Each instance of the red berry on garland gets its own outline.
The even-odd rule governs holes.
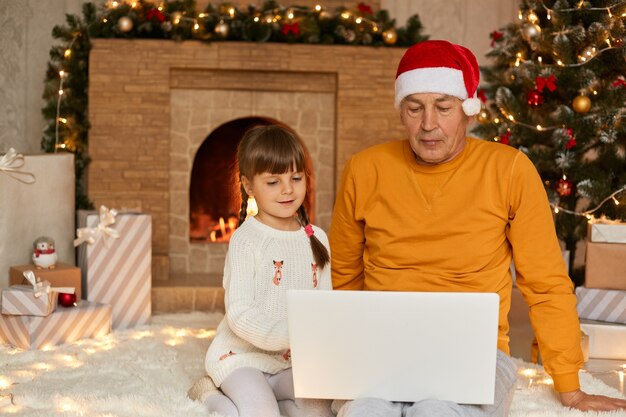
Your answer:
[[[571,181],[564,179],[560,179],[557,183],[556,187],[556,191],[559,196],[564,197],[569,196],[572,194],[573,190],[573,184]]]
[[[76,299],[76,294],[64,293],[59,293],[58,296],[58,302],[61,306],[66,307],[72,307],[76,303],[77,297]]]
[[[527,100],[529,105],[538,106],[543,104],[544,102],[544,98],[542,93],[538,90],[533,90],[529,92],[527,96]]]

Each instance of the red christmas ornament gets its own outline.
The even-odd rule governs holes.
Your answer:
[[[77,300],[75,292],[74,294],[64,293],[59,293],[58,296],[58,304],[64,307],[72,307],[76,301]]]
[[[571,181],[564,179],[560,179],[557,183],[556,187],[556,191],[559,196],[564,197],[569,196],[572,194],[573,190],[573,184]]]
[[[565,145],[565,149],[569,150],[576,146],[577,143],[573,134],[573,130],[570,128],[563,128],[564,134],[566,134],[568,138],[568,141]]]
[[[504,34],[501,32],[497,31],[493,31],[490,35],[490,36],[492,39],[490,46],[493,47],[495,43],[496,42],[503,37]]]
[[[538,106],[543,104],[544,102],[544,98],[542,93],[538,90],[533,90],[529,92],[527,96],[527,100],[529,105]]]
[[[507,145],[509,144],[509,140],[512,132],[508,131],[505,134],[501,135],[500,136],[500,143]]]

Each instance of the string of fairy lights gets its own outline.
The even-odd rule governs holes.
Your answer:
[[[553,63],[547,62],[539,53],[534,59],[539,66],[546,69],[548,73],[554,74],[556,69],[575,68],[587,65],[603,54],[609,51],[623,48],[621,39],[611,39],[611,34],[607,31],[606,38],[598,45],[589,45],[577,54],[577,63],[567,63],[557,56],[553,59]],[[508,124],[518,126],[538,132],[547,132],[567,128],[563,125],[556,125],[544,126],[540,124],[532,124],[521,120],[511,111],[501,106],[496,106],[499,113],[492,120],[487,110],[483,108],[477,117],[480,122],[490,121],[497,125],[505,122]],[[550,8],[541,1],[541,6],[546,12],[546,20],[554,20],[554,16],[563,13],[571,13],[592,11],[605,12],[608,18],[618,17],[622,19],[626,18],[626,0],[607,7],[586,7],[585,2],[581,0],[575,8],[555,9]],[[590,223],[595,221],[594,214],[606,203],[611,201],[616,205],[620,204],[618,196],[626,191],[626,186],[623,186],[606,197],[594,208],[582,211],[571,210],[554,203],[551,206],[555,214],[565,213],[586,218]],[[524,39],[532,46],[532,41],[541,34],[541,28],[538,24],[539,18],[534,10],[526,11],[518,10],[518,19],[523,22],[520,27]],[[598,95],[597,87],[591,86],[580,90],[580,95],[575,98],[572,104],[576,112],[584,113],[591,108],[591,102],[587,94],[594,96]],[[525,59],[523,50],[515,53],[515,60],[512,66],[516,68],[531,60]],[[620,110],[613,118],[615,124],[623,115],[624,111]],[[564,28],[554,35],[566,35],[570,32]],[[595,115],[581,115],[581,119],[592,119]],[[567,180],[567,176],[564,171],[561,177],[563,181]],[[492,139],[497,142],[501,141],[501,136],[497,136]],[[511,135],[511,128],[506,128],[507,135]],[[511,74],[511,78],[515,80],[515,75]],[[569,148],[564,151],[569,153]]]

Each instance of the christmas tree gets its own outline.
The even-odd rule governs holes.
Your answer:
[[[626,124],[622,122],[626,109],[626,2],[614,0],[588,2],[579,0],[523,0],[519,7],[518,20],[491,34],[491,49],[487,55],[492,64],[481,68],[484,82],[480,95],[485,105],[472,132],[483,138],[518,148],[529,156],[537,168],[543,180],[554,212],[557,234],[570,252],[570,270],[576,283],[580,282],[582,271],[573,271],[573,260],[577,242],[586,236],[588,222],[600,216],[616,219],[626,219]]]

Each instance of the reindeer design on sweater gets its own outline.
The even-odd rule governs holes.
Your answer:
[[[273,279],[273,281],[274,285],[279,286],[282,279],[282,271],[283,261],[277,261],[273,260],[273,261],[275,272]]]
[[[317,289],[318,283],[317,273],[318,267],[316,263],[312,263],[311,265],[313,274],[313,287]]]

